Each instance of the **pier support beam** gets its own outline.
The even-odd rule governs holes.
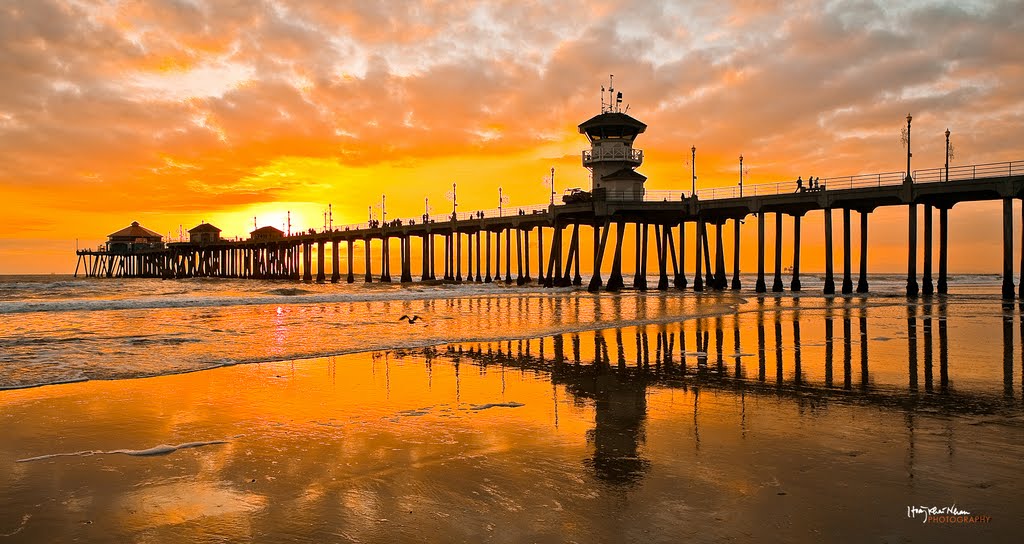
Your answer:
[[[835,293],[833,259],[832,208],[824,208],[825,248],[825,277],[823,290],[823,294],[830,295]]]
[[[421,282],[429,280],[429,264],[430,254],[429,243],[430,235],[425,233],[421,239]]]
[[[467,253],[467,270],[466,281],[472,282],[474,278],[473,273],[473,236],[472,232],[466,233]]]
[[[642,291],[647,290],[646,272],[647,250],[647,223],[637,223],[636,228],[635,261],[633,288]]]
[[[530,228],[523,230],[524,247],[523,245],[524,261],[524,278],[526,284],[532,281],[530,274],[530,254],[529,250],[530,244]]]
[[[734,218],[734,225],[733,270],[733,276],[731,286],[731,290],[741,290],[740,271],[740,232],[741,218]]]
[[[588,286],[588,292],[598,292],[602,286],[602,281],[601,272],[606,243],[609,231],[611,227],[610,223],[606,222],[603,227],[598,224],[594,224],[594,233],[593,237],[594,251],[593,274],[590,282]]]
[[[702,276],[702,245],[703,241],[701,235],[704,230],[704,226],[703,219],[698,219],[696,224],[695,243],[695,276],[693,286],[693,290],[696,292],[702,292],[704,287]]]
[[[606,290],[612,292],[618,292],[623,288],[624,284],[621,271],[622,259],[622,245],[625,227],[625,222],[619,221],[616,228],[616,244],[614,252],[613,261],[610,277],[606,286]]]
[[[723,239],[723,230],[724,222],[720,221],[716,223],[716,251],[715,274],[715,290],[723,290],[727,287],[727,283],[725,267],[724,244]]]
[[[485,270],[486,274],[484,280],[485,283],[492,283],[491,268],[491,263],[492,259],[491,254],[491,233],[488,231],[482,231],[485,235],[486,239],[486,249]]]
[[[434,234],[429,234],[428,247],[429,254],[428,263],[428,272],[430,280],[436,280],[436,263],[435,244],[436,238]]]
[[[707,232],[706,223],[705,223],[700,234],[703,240],[703,255],[705,263],[705,286],[707,289],[711,289],[715,287],[715,277],[712,271],[712,261],[710,255],[710,249],[711,249]]]
[[[500,229],[495,232],[495,269],[494,282],[501,282],[501,235],[502,231]]]
[[[669,227],[656,224],[654,226],[655,231],[656,251],[659,268],[659,280],[657,289],[660,291],[667,291],[669,286],[667,262],[667,235]]]
[[[908,206],[908,266],[906,293],[908,297],[917,297],[919,293],[919,288],[916,275],[917,228],[917,207],[916,203],[911,203]]]
[[[506,229],[506,262],[505,283],[507,284],[512,282],[511,271],[511,253],[512,237],[511,239],[512,232],[511,227]]]
[[[453,231],[452,236],[455,241],[455,252],[454,256],[455,278],[455,282],[462,282],[463,280],[461,272],[462,256],[462,237],[458,231]]]
[[[1015,300],[1015,292],[1013,280],[1013,231],[1012,198],[1003,198],[1003,269],[1002,296],[1003,300]]]
[[[797,292],[801,290],[800,275],[800,260],[801,238],[801,215],[794,215],[794,246],[792,272],[791,287],[791,291]]]
[[[847,294],[852,293],[852,269],[851,271],[852,257],[851,226],[851,211],[847,208],[843,208],[843,241],[844,247],[842,293]]]
[[[755,286],[755,292],[760,293],[766,293],[764,247],[765,249],[765,212],[757,212],[758,230],[757,259],[757,278]]]
[[[479,283],[482,282],[481,269],[481,261],[485,259],[481,250],[481,236],[486,231],[480,230],[476,231],[475,239],[476,253],[477,257],[476,262],[476,274],[475,281]]]
[[[948,209],[945,207],[939,207],[939,262],[938,266],[939,270],[939,275],[937,285],[937,290],[938,294],[943,295],[947,294],[948,289],[947,282],[948,240],[947,226],[948,216]],[[1024,252],[1022,252],[1022,264],[1024,264]],[[1024,218],[1024,207],[1022,207],[1022,218]],[[1024,266],[1022,266],[1022,273],[1024,273]],[[1022,289],[1024,289],[1024,282],[1022,282]],[[1021,242],[1024,243],[1024,237]]]
[[[364,239],[365,248],[364,255],[364,275],[365,273],[364,282],[367,283],[372,283],[371,251],[371,238],[368,237]]]
[[[582,279],[580,271],[580,243],[579,226],[578,222],[574,227],[574,231],[572,241],[573,246],[572,250],[574,253],[574,276],[572,282],[573,286],[578,286],[582,285]]]
[[[339,248],[340,240],[334,239],[332,242],[332,253],[333,269],[331,279],[332,284],[340,281],[340,253]]]
[[[544,266],[543,234],[543,226],[538,226],[538,253],[537,251],[538,258],[537,260],[538,264],[538,272],[537,276],[538,284],[545,285]]]
[[[411,269],[411,237],[407,234],[400,237],[402,253],[401,257],[402,261],[401,280],[400,278],[401,283],[408,283],[412,282]]]
[[[523,274],[523,256],[522,233],[522,229],[516,228],[516,235],[517,257],[517,268],[516,285],[523,285],[525,281]]]
[[[775,260],[774,264],[775,266],[772,292],[781,292],[785,289],[783,288],[782,275],[782,227],[783,215],[780,211],[775,213],[776,219],[775,224],[776,228],[775,239],[775,252],[774,256]]]
[[[382,269],[381,282],[386,283],[391,283],[392,279],[390,273],[390,237],[386,235],[382,237]]]
[[[347,275],[346,279],[347,283],[354,283],[354,241],[351,239],[346,240],[347,258]]]
[[[687,280],[685,274],[685,222],[681,220],[679,227],[678,265],[674,282],[674,286],[679,289],[685,289],[687,286]],[[670,231],[669,239],[670,243],[671,248],[673,235]]]
[[[312,243],[303,243],[303,264],[304,271],[303,278],[305,282],[313,282],[312,269]],[[252,265],[250,269],[252,272],[252,276],[257,276],[259,272],[257,266],[255,266],[257,259],[256,255],[259,250],[258,248],[252,248],[250,251]]]
[[[933,240],[932,231],[932,205],[927,203],[924,206],[924,248],[923,267],[922,294],[930,297],[933,293],[932,270],[932,244]]]
[[[859,211],[861,227],[860,230],[860,250],[859,261],[860,261],[857,293],[868,293],[869,287],[867,276],[868,240],[868,218],[869,212],[865,210]]]

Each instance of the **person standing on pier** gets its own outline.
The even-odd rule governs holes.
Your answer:
[[[802,177],[798,176],[798,178],[796,181],[797,187],[797,191],[795,192],[803,192],[804,188],[803,187],[803,182]]]

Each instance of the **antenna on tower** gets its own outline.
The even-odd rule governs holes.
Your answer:
[[[605,113],[605,104],[604,99],[605,87],[601,85],[601,108],[600,110],[602,114]]]
[[[613,85],[613,81],[614,75],[610,73],[609,92],[609,100],[608,105],[609,111],[612,111],[613,106],[614,102],[615,93]]]

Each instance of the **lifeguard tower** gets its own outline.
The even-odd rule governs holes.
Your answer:
[[[613,80],[611,77],[606,99],[606,90],[602,86],[601,99],[601,113],[578,126],[579,132],[586,135],[591,144],[591,149],[582,151],[582,164],[592,172],[592,189],[595,199],[618,200],[643,200],[645,176],[634,170],[643,163],[643,151],[633,148],[633,140],[647,129],[645,124],[627,114],[628,106],[622,111],[622,92],[616,93],[612,85]]]

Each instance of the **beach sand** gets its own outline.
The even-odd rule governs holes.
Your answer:
[[[525,339],[236,366],[152,378],[86,382],[8,391],[0,393],[0,420],[4,434],[0,454],[0,539],[11,542],[211,542],[215,541],[306,542],[608,542],[749,541],[766,542],[873,541],[902,542],[1016,541],[1024,454],[1021,327],[1011,312],[1005,320],[997,304],[860,307],[816,300],[775,308],[771,299],[754,311],[706,319]],[[923,515],[908,516],[908,507],[954,505],[986,523],[923,523]]]

